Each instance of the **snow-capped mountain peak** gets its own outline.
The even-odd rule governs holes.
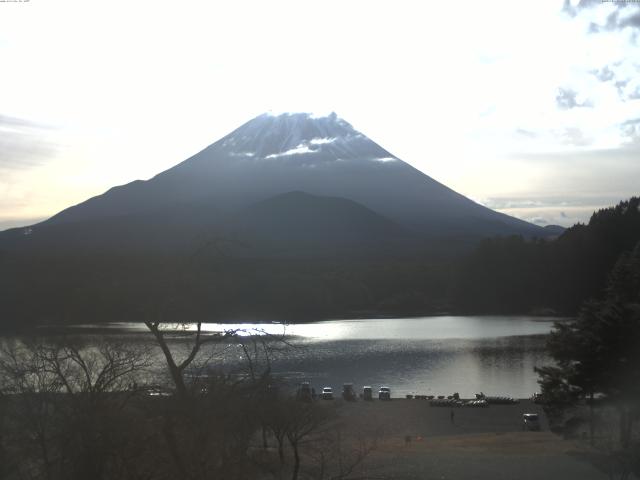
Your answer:
[[[59,223],[158,211],[166,208],[189,209],[195,205],[211,219],[233,214],[246,206],[286,192],[298,191],[313,195],[343,198],[356,202],[401,225],[428,237],[477,236],[513,233],[544,236],[541,228],[490,210],[453,191],[404,162],[355,129],[333,112],[325,117],[302,112],[276,115],[264,114],[253,119],[190,158],[146,181],[138,181],[114,188],[102,195],[70,208],[51,218],[47,223]]]
[[[363,147],[367,144],[366,150],[370,151],[367,155],[371,159],[392,157],[389,153],[380,148],[371,149],[372,142],[358,132],[347,122],[333,112],[325,117],[307,113],[263,114],[248,122],[210,147],[218,153],[226,154],[231,157],[259,160],[271,160],[289,157],[307,162],[313,157],[318,161],[356,159],[363,159]]]

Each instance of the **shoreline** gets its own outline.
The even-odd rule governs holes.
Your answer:
[[[316,323],[362,320],[382,320],[457,317],[493,318],[497,317],[508,318],[527,317],[536,322],[569,321],[575,318],[575,315],[545,315],[533,313],[484,313],[478,314],[447,312],[408,314],[381,314],[361,312],[353,315],[348,314],[340,317],[299,319],[295,321],[286,319],[272,320],[267,318],[260,320],[256,319],[232,320],[234,319],[220,320],[216,319],[201,323],[225,325],[266,325],[270,324],[297,325],[318,324]],[[136,329],[124,327],[118,327],[118,325],[144,325],[144,321],[127,321],[123,322],[113,321],[111,322],[90,323],[50,324],[43,323],[32,325],[18,326],[13,324],[5,325],[0,324],[0,335],[30,335],[45,331],[52,335],[68,333],[139,333]],[[164,322],[168,324],[176,324],[179,322]],[[194,325],[196,321],[184,323]]]

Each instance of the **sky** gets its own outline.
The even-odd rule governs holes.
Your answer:
[[[640,193],[640,2],[536,0],[428,2],[394,0],[146,1],[1,0],[0,9],[0,229],[35,223],[116,185],[149,178],[192,155],[263,112],[334,112],[399,158],[455,190],[491,208],[543,225],[585,223],[595,210]]]

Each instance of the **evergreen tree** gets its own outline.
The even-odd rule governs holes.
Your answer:
[[[589,398],[591,407],[591,435],[593,439],[593,399],[595,394],[601,394],[615,404],[620,414],[620,441],[623,446],[627,446],[631,439],[632,426],[640,400],[640,241],[631,253],[622,254],[611,272],[604,300],[585,303],[577,319],[571,322],[557,323],[548,340],[548,348],[557,366],[537,369],[543,392],[552,406],[558,408],[571,404],[582,398]]]

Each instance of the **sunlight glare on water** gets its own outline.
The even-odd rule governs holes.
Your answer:
[[[241,334],[247,335],[253,332],[263,332],[273,335],[283,335],[299,337],[308,341],[355,340],[419,340],[456,338],[463,339],[496,338],[500,337],[547,334],[550,330],[554,318],[543,318],[532,320],[532,317],[508,316],[471,316],[467,317],[455,316],[438,316],[432,317],[337,320],[332,320],[301,324],[260,323],[250,324],[223,324],[209,323],[202,325],[205,331],[239,330]]]
[[[266,333],[278,337],[285,335],[294,346],[273,360],[273,372],[293,385],[305,380],[320,388],[327,385],[337,388],[344,382],[353,382],[358,389],[365,385],[391,385],[394,396],[412,393],[437,394],[450,394],[455,391],[470,396],[479,391],[488,393],[527,397],[539,389],[534,368],[549,363],[544,337],[551,329],[556,318],[523,316],[439,316],[435,317],[333,320],[301,324],[261,323],[240,323],[232,324],[206,323],[201,326],[206,333],[237,329],[239,335]],[[120,323],[107,326],[121,332],[137,333],[146,331],[144,324]],[[195,323],[167,327],[169,333],[196,329]],[[231,352],[222,362],[231,368],[238,363],[238,358]],[[105,326],[87,325],[86,337],[91,337],[91,329]]]

